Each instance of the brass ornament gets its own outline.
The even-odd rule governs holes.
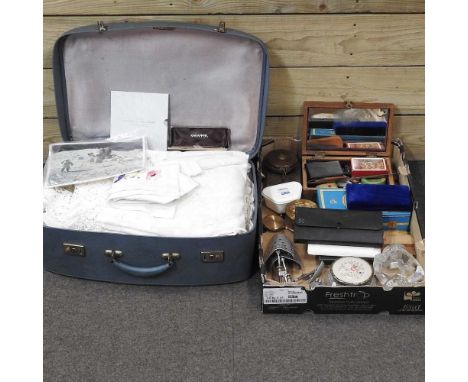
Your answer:
[[[263,217],[262,222],[263,220],[263,224],[269,231],[276,232],[277,232],[285,228],[285,225],[284,220],[281,216],[274,214],[270,214]]]
[[[288,204],[286,208],[286,214],[289,219],[291,219],[291,221],[295,221],[295,211],[296,207],[314,208],[318,208],[317,204],[314,202],[310,200],[306,199],[299,199]]]

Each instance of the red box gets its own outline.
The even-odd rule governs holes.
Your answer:
[[[384,158],[352,158],[351,161],[352,177],[359,177],[379,175],[388,175],[388,170]]]

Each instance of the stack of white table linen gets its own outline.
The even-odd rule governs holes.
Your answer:
[[[249,231],[253,227],[252,217],[254,209],[253,185],[248,175],[250,168],[248,155],[242,152],[233,151],[168,152],[148,151],[147,170],[111,179],[75,185],[73,191],[69,188],[49,188],[44,190],[44,224],[51,227],[77,230],[168,237],[212,237],[241,234]]]

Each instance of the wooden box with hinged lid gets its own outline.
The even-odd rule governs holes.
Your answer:
[[[301,154],[303,197],[315,200],[317,187],[333,187],[337,181],[362,180],[356,174],[366,173],[367,182],[384,182],[388,184],[394,184],[391,159],[394,105],[387,103],[319,102],[308,101],[304,103],[304,116],[302,132]],[[344,172],[333,172],[326,168],[327,164],[338,161]],[[367,171],[355,172],[352,166],[363,166]],[[319,168],[325,170],[325,177],[313,172]],[[384,169],[385,176],[376,170],[380,167]],[[371,175],[373,170],[377,175]]]

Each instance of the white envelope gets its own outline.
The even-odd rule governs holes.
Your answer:
[[[168,132],[169,94],[135,92],[111,91],[111,138],[137,137],[142,136],[146,137],[148,149],[167,151]]]

